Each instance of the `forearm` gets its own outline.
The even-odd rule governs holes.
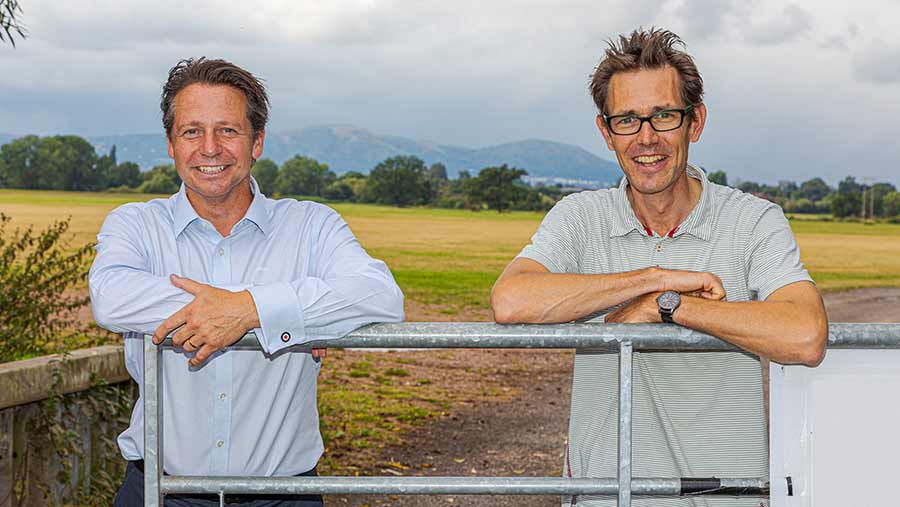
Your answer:
[[[341,276],[317,277],[306,277],[292,281],[253,287],[249,289],[257,308],[265,351],[272,353],[286,346],[313,340],[338,338],[363,325],[375,322],[395,322],[403,320],[403,295],[384,264],[373,260],[373,265]]]
[[[578,274],[539,272],[524,272],[501,277],[493,288],[491,301],[495,320],[500,323],[551,323],[570,322],[606,309],[641,295],[659,290],[660,278],[653,267],[634,271],[611,274]]]
[[[675,313],[674,320],[678,324],[719,337],[749,352],[782,364],[803,364],[814,366],[823,360],[828,331],[824,310],[802,301],[760,301],[732,302],[711,300],[689,296],[682,296],[682,303]]]
[[[173,285],[168,276],[159,276],[127,267],[113,267],[103,268],[99,266],[91,271],[89,281],[92,311],[96,322],[102,327],[114,332],[126,332],[153,333],[162,322],[189,303],[194,299],[193,295]],[[216,287],[235,292],[247,289],[247,284]]]

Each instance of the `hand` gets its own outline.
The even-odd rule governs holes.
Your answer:
[[[177,329],[172,337],[173,345],[183,348],[187,352],[196,352],[188,363],[195,367],[201,365],[214,352],[236,343],[247,331],[260,326],[256,307],[252,297],[248,291],[232,292],[171,274],[170,279],[172,284],[195,296],[194,300],[180,310],[173,314],[156,329],[152,338],[155,344],[161,343],[168,334]]]
[[[315,348],[311,350],[311,354],[314,359],[321,359],[326,357],[327,355],[327,349],[323,348]]]
[[[726,293],[721,280],[717,275],[709,272],[701,272],[681,270],[658,269],[658,274],[660,278],[660,291],[672,290],[682,294],[689,295],[715,300],[721,300],[725,299]]]
[[[661,319],[656,299],[662,292],[654,292],[640,296],[611,312],[606,315],[604,321],[607,323],[661,323]]]

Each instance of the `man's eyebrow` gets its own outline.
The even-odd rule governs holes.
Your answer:
[[[651,114],[655,113],[660,111],[674,109],[678,107],[673,104],[669,103],[665,103],[663,104],[654,106],[651,110]],[[608,116],[622,116],[627,115],[640,116],[640,112],[639,112],[634,109],[630,109],[620,113],[611,114]]]

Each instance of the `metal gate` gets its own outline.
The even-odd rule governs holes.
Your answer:
[[[148,334],[144,339],[144,392],[145,506],[161,506],[164,494],[187,493],[218,494],[222,506],[226,494],[374,494],[397,495],[434,494],[533,495],[593,495],[617,497],[619,507],[630,507],[632,495],[679,496],[716,495],[768,497],[769,478],[633,478],[631,473],[632,401],[632,360],[634,351],[678,352],[736,351],[740,349],[709,335],[674,325],[628,324],[501,325],[490,323],[400,323],[369,325],[339,339],[311,343],[291,350],[307,352],[314,347],[371,348],[454,348],[593,349],[619,353],[618,472],[616,478],[488,477],[233,477],[167,476],[162,474],[161,423],[161,350],[172,345],[169,339],[157,347]],[[900,349],[900,324],[830,324],[828,348],[877,349]],[[262,350],[256,338],[251,332],[229,348],[243,350]]]

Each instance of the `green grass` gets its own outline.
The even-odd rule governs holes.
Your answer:
[[[409,301],[424,305],[432,315],[451,315],[471,309],[482,311],[488,309],[490,288],[504,267],[527,243],[543,217],[542,213],[522,212],[503,213],[423,208],[403,208],[347,203],[333,203],[333,207],[343,215],[362,244],[371,254],[387,263]],[[877,223],[864,225],[854,221],[833,221],[822,215],[798,215],[790,222],[801,247],[801,257],[822,290],[837,290],[857,287],[900,286],[900,224]],[[43,227],[54,220],[72,216],[72,245],[93,241],[105,215],[115,207],[130,201],[145,201],[159,195],[40,191],[0,190],[0,211],[12,216],[15,224]]]

